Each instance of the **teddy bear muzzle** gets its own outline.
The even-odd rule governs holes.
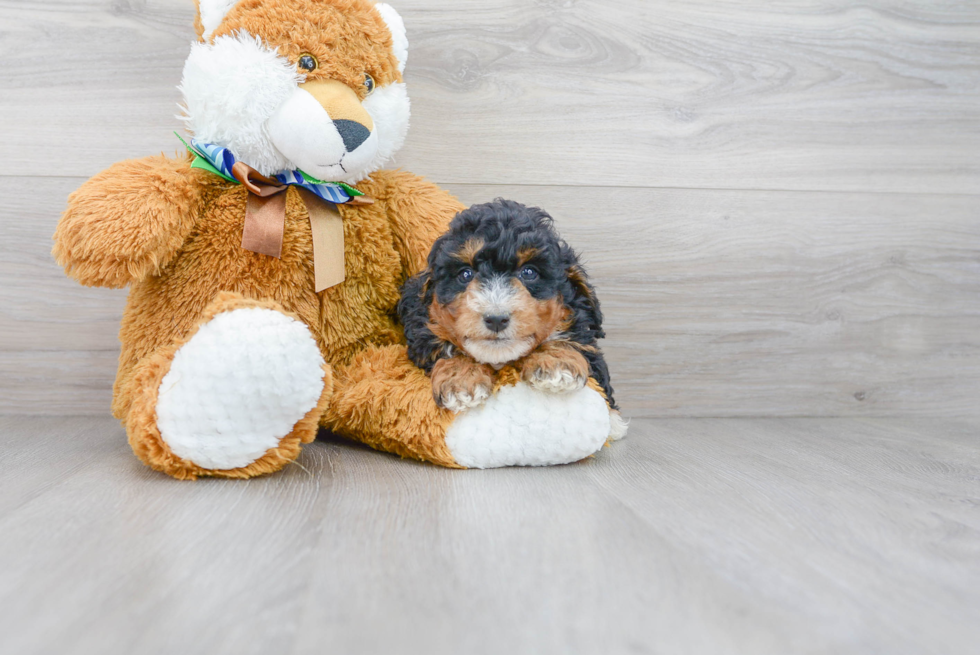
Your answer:
[[[318,80],[300,84],[292,95],[284,101],[269,119],[266,127],[273,144],[280,153],[308,174],[326,181],[345,179],[360,172],[372,162],[378,150],[378,138],[373,118],[363,106],[355,92],[348,86],[336,80]]]

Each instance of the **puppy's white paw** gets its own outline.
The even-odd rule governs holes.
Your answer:
[[[444,408],[457,413],[471,409],[479,406],[486,402],[490,395],[491,390],[489,386],[478,385],[473,388],[471,392],[459,390],[455,391],[451,391],[441,396],[440,403]]]
[[[482,405],[491,395],[493,380],[490,368],[465,357],[454,357],[440,360],[434,365],[431,376],[432,380],[433,396],[438,406],[459,413]]]
[[[527,381],[535,389],[549,393],[567,393],[579,390],[585,386],[587,379],[563,367],[554,367],[549,370],[541,369],[534,371]]]

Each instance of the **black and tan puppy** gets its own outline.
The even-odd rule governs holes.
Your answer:
[[[575,252],[555,232],[551,217],[542,210],[499,199],[461,211],[452,221],[447,232],[433,244],[426,270],[405,282],[398,310],[408,343],[408,354],[415,364],[431,375],[434,396],[438,405],[458,412],[479,405],[490,396],[495,372],[506,364],[516,363],[524,382],[540,390],[559,394],[582,388],[590,376],[600,383],[613,413],[614,431],[626,428],[617,412],[607,366],[596,341],[604,336],[599,303]]]

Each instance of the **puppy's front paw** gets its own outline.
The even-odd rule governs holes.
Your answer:
[[[441,407],[457,413],[476,407],[484,403],[489,396],[491,387],[480,385],[470,391],[458,390],[443,390],[440,394],[437,400],[437,404]]]
[[[526,380],[531,386],[539,390],[552,393],[565,393],[581,389],[585,385],[587,378],[561,366],[557,366],[551,369],[541,368],[536,370]]]
[[[589,373],[588,364],[583,355],[569,346],[558,343],[550,344],[544,345],[527,357],[522,364],[522,379],[536,389],[551,393],[566,393],[578,390],[585,386]]]
[[[492,368],[464,357],[455,357],[447,359],[439,360],[432,369],[433,396],[437,405],[454,412],[460,412],[482,405],[489,397],[493,387]]]

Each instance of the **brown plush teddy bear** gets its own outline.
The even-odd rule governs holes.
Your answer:
[[[192,479],[203,475],[242,478],[275,471],[294,459],[322,426],[386,451],[451,467],[564,463],[594,453],[616,429],[596,385],[558,396],[515,387],[518,396],[459,414],[435,406],[428,377],[409,361],[395,313],[401,283],[425,267],[429,247],[463,206],[447,192],[410,173],[380,169],[404,141],[410,105],[401,76],[409,48],[402,20],[391,6],[359,0],[198,0],[197,33],[181,82],[184,118],[193,137],[187,157],[156,157],[120,162],[91,179],[72,195],[55,235],[54,255],[70,276],[89,286],[131,287],[120,333],[122,349],[114,392],[113,414],[124,423],[132,449],[147,465],[177,478]],[[525,420],[528,411],[556,429],[529,432]]]

